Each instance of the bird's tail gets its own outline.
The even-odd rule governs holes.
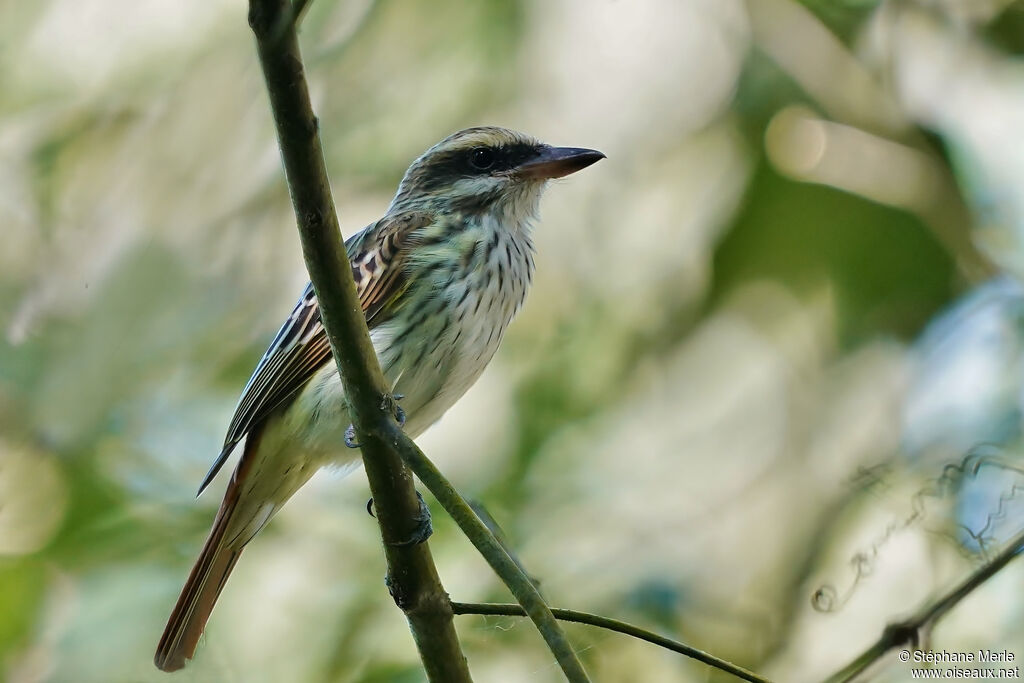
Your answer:
[[[235,547],[226,541],[225,534],[237,504],[238,495],[231,496],[229,491],[222,504],[213,527],[172,611],[156,651],[154,662],[159,669],[169,672],[183,668],[187,659],[191,659],[216,601],[242,550],[242,546]]]
[[[243,454],[230,480],[212,528],[169,617],[155,654],[154,663],[161,670],[170,672],[183,668],[186,660],[192,658],[204,629],[222,589],[246,544],[270,518],[276,507],[271,503],[256,506],[255,511],[251,500],[242,500],[243,483],[251,471],[262,436],[261,431],[255,430],[247,438]]]

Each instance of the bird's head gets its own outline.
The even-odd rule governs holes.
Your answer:
[[[428,150],[409,167],[392,202],[391,210],[429,210],[441,212],[473,213],[494,212],[527,217],[532,215],[546,181],[576,172],[605,157],[602,153],[589,149],[550,146],[518,132],[496,127],[478,127],[462,130],[446,138]]]

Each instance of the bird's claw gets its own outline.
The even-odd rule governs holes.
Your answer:
[[[398,394],[384,394],[381,403],[381,409],[390,411],[400,427],[404,427],[406,420],[406,413],[398,402],[404,398],[404,395]],[[345,429],[344,440],[345,444],[348,448],[353,449],[361,448],[361,444],[356,440],[356,432],[353,424],[351,424]]]
[[[409,538],[401,541],[393,542],[389,542],[389,545],[396,547],[404,547],[416,545],[424,542],[432,535],[433,531],[429,509],[420,493],[416,490],[416,494],[419,502],[419,511],[415,518],[417,525],[416,529],[411,533]],[[373,497],[366,502],[366,510],[370,516],[376,518]]]
[[[382,397],[381,410],[389,410],[392,414],[400,427],[404,427],[406,420],[406,413],[399,403],[405,396],[401,394],[386,394]]]
[[[389,542],[389,545],[396,547],[406,547],[418,545],[426,541],[433,534],[430,511],[421,494],[417,490],[416,493],[419,503],[419,511],[415,518],[417,526],[406,540]]]
[[[361,444],[356,441],[356,435],[354,425],[352,423],[345,429],[344,440],[346,446],[351,449],[357,449],[361,447]]]

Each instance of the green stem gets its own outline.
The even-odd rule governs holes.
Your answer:
[[[403,461],[434,496],[509,589],[528,617],[533,621],[571,683],[586,683],[589,679],[556,618],[530,578],[510,555],[491,531],[459,493],[407,435],[394,425],[389,425],[388,441],[399,454]]]
[[[558,620],[589,625],[631,636],[684,655],[752,683],[769,683],[768,679],[703,651],[628,623],[595,614],[559,608],[552,608],[552,612]],[[474,603],[452,602],[452,609],[456,615],[476,614],[477,615],[526,616],[521,606],[512,604]]]

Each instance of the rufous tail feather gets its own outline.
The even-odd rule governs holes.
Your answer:
[[[159,669],[169,672],[183,668],[186,660],[192,658],[209,617],[225,583],[236,563],[248,538],[241,542],[237,539],[226,539],[225,535],[231,523],[240,498],[241,484],[247,469],[246,457],[259,441],[257,434],[250,434],[242,459],[233,475],[210,533],[169,617],[155,654],[154,663]]]

